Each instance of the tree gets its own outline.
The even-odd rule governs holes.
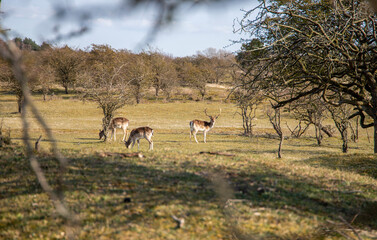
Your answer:
[[[82,60],[79,53],[73,50],[67,46],[61,48],[57,48],[52,51],[49,58],[49,62],[50,66],[54,69],[57,81],[64,87],[66,95],[68,93],[68,88],[73,86],[77,80],[77,76],[81,66]]]
[[[258,88],[245,88],[244,85],[247,80],[247,76],[245,76],[243,71],[241,65],[236,65],[240,68],[234,68],[231,75],[233,81],[233,85],[236,86],[231,93],[231,96],[233,96],[235,101],[236,101],[236,105],[240,111],[241,116],[243,121],[244,134],[251,137],[253,134],[254,121],[256,117],[256,110],[258,105],[263,101],[264,97]]]
[[[152,74],[151,66],[148,63],[147,55],[144,53],[140,54],[129,54],[128,65],[125,67],[126,71],[126,78],[130,85],[130,91],[138,105],[141,101],[141,100],[144,95],[144,91],[150,87],[153,75]]]
[[[104,133],[104,140],[107,141],[109,132],[109,126],[116,110],[124,106],[128,102],[130,101],[130,95],[128,87],[129,85],[126,76],[125,68],[127,63],[125,60],[125,55],[121,53],[117,53],[114,49],[106,45],[92,45],[92,49],[86,59],[86,71],[80,75],[84,86],[83,95],[83,99],[84,99],[96,102],[98,106],[103,112],[102,126]]]
[[[327,104],[322,100],[320,96],[316,95],[312,95],[301,99],[302,100],[298,102],[294,102],[290,104],[290,110],[293,114],[294,118],[305,123],[306,125],[305,129],[311,125],[313,125],[315,129],[315,136],[318,145],[321,145],[323,138],[323,133],[332,138],[333,134],[331,128],[323,125],[323,121],[325,120],[328,115],[327,108]]]
[[[36,56],[34,69],[37,71],[36,81],[39,88],[43,95],[43,100],[45,101],[47,96],[50,92],[52,87],[53,87],[55,74],[54,70],[51,65],[48,64],[48,60],[52,50],[47,48],[42,48],[42,50],[38,52],[38,55]]]
[[[281,109],[279,108],[272,108],[267,111],[267,115],[271,124],[273,127],[273,128],[278,135],[279,139],[278,156],[278,158],[282,158],[282,149],[284,138],[284,134],[281,127]],[[274,106],[271,102],[271,106],[273,107]]]
[[[342,106],[336,107],[329,105],[327,107],[330,113],[335,125],[339,132],[343,143],[342,148],[342,152],[345,153],[348,151],[348,132],[351,126],[350,117],[352,114],[352,107],[349,105],[343,104]]]
[[[23,106],[24,102],[24,98],[21,86],[19,82],[16,78],[9,62],[5,61],[4,59],[0,59],[0,82],[4,83],[9,91],[15,94],[17,99],[17,109],[18,113],[22,113]],[[28,86],[32,89],[35,85],[36,81],[36,76],[37,72],[35,69],[35,60],[36,56],[33,52],[26,50],[22,50],[22,66],[26,71],[29,81],[27,82]]]
[[[23,96],[20,84],[18,82],[13,73],[10,65],[5,61],[1,59],[0,66],[0,82],[4,83],[8,90],[12,92],[16,95],[17,101],[17,112],[21,114],[23,101]]]
[[[253,81],[263,81],[266,88],[273,82],[277,82],[285,87],[284,99],[275,106],[279,107],[312,94],[320,94],[326,102],[336,105],[345,103],[353,106],[356,112],[353,116],[360,115],[360,125],[365,128],[374,127],[374,152],[377,153],[377,83],[375,73],[377,69],[377,40],[375,36],[376,28],[376,14],[370,9],[367,1],[351,0],[344,1],[336,0],[332,2],[322,0],[318,1],[302,0],[291,2],[276,0],[268,2],[264,0],[254,11],[259,11],[258,17],[252,20],[248,19],[252,11],[247,12],[244,19],[240,22],[242,31],[251,33],[264,43],[262,47],[248,52],[263,50],[267,51],[269,55],[250,59],[250,66],[254,67],[253,62],[263,62],[263,67],[258,69],[257,74],[253,74]],[[366,114],[372,119],[372,123],[366,123]]]
[[[234,65],[235,61],[234,55],[226,51],[222,50],[218,50],[214,48],[210,48],[206,49],[202,52],[198,52],[197,56],[203,56],[208,59],[206,60],[208,67],[212,70],[213,74],[213,78],[209,79],[211,81],[215,83],[225,82],[229,77],[230,80],[231,69],[232,71],[232,65]]]
[[[252,137],[253,135],[254,121],[256,118],[256,111],[258,104],[260,104],[263,99],[262,95],[257,93],[253,94],[248,94],[245,90],[241,90],[239,89],[235,91],[234,90],[233,95],[237,103],[237,106],[240,111],[239,115],[240,114],[242,118],[243,122],[244,135]]]
[[[173,60],[169,57],[162,54],[156,51],[154,52],[152,51],[148,53],[151,67],[151,75],[152,85],[155,89],[155,96],[158,97],[161,89],[165,93],[166,99],[170,100],[172,90],[174,89],[177,83],[177,74],[175,66]]]
[[[31,39],[29,38],[24,38],[23,40],[20,38],[15,38],[14,40],[17,46],[22,50],[30,50],[37,51],[41,50],[41,47]]]
[[[198,90],[201,97],[201,100],[204,100],[204,98],[207,92],[206,91],[206,83],[205,70],[199,68],[189,61],[184,61],[180,71],[181,72],[181,76],[186,85],[190,86]]]

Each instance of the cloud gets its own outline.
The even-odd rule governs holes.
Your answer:
[[[94,20],[93,23],[96,24],[100,25],[101,26],[109,27],[113,26],[113,20],[104,18],[98,18]]]

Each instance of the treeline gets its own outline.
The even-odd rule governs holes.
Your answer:
[[[42,93],[44,100],[58,84],[63,87],[66,94],[73,90],[90,99],[95,95],[113,92],[113,89],[118,89],[127,95],[127,101],[132,101],[138,103],[145,97],[146,92],[153,88],[155,97],[162,97],[169,101],[178,87],[190,87],[198,93],[198,99],[205,99],[207,92],[205,87],[207,83],[222,83],[231,82],[235,68],[235,59],[234,55],[222,50],[208,49],[193,56],[187,57],[173,57],[158,50],[147,50],[137,54],[127,50],[118,50],[106,45],[93,45],[89,48],[84,50],[71,48],[67,46],[58,47],[45,43],[39,45],[29,38],[21,39],[16,37],[13,41],[23,54],[23,63],[29,79],[29,87],[33,91]],[[9,64],[1,59],[0,64],[0,81],[5,88],[17,96],[19,113],[22,109],[22,93]]]

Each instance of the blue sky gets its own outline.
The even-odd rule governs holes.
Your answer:
[[[12,36],[29,37],[39,43],[43,41],[54,39],[54,14],[56,10],[56,1],[68,8],[72,14],[62,21],[59,31],[63,33],[77,29],[79,25],[74,13],[83,9],[88,9],[88,3],[92,8],[92,16],[89,22],[91,27],[89,31],[77,37],[62,40],[56,43],[62,45],[67,44],[72,47],[84,48],[94,44],[107,44],[116,49],[125,49],[136,51],[147,47],[143,44],[152,27],[157,13],[155,8],[148,6],[130,11],[113,8],[121,0],[73,0],[67,1],[29,0],[3,0],[1,4],[1,10],[6,14],[2,17],[3,27],[11,29]],[[219,5],[215,4],[192,8],[187,6],[180,10],[171,24],[158,32],[153,41],[148,43],[152,47],[174,56],[188,56],[193,55],[208,48],[224,49],[228,51],[237,51],[241,45],[234,45],[224,48],[230,44],[230,40],[237,40],[242,36],[233,32],[233,19],[243,17],[241,9],[250,10],[257,4],[257,0],[231,0],[226,4]]]

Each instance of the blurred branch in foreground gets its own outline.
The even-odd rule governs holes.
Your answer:
[[[78,221],[65,205],[63,193],[63,181],[62,177],[66,171],[67,161],[59,152],[57,146],[56,141],[50,129],[34,104],[31,95],[28,85],[28,80],[22,65],[22,54],[13,41],[2,42],[0,49],[0,53],[1,57],[8,61],[12,67],[13,73],[15,77],[20,85],[22,93],[24,97],[23,110],[21,115],[23,127],[23,141],[26,147],[26,156],[29,160],[32,168],[35,173],[40,184],[43,189],[49,196],[52,200],[56,210],[67,222],[67,236],[70,240],[74,238],[73,230]],[[29,141],[30,135],[29,123],[26,116],[26,109],[30,110],[38,122],[43,128],[52,144],[52,147],[54,155],[59,162],[60,167],[57,179],[58,183],[58,187],[55,191],[48,182],[36,157],[33,151],[33,148]],[[5,39],[7,39],[5,32],[1,31]]]

